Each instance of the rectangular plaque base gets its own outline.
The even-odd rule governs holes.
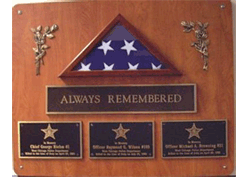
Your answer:
[[[227,157],[227,120],[213,120],[211,121],[166,121],[162,122],[162,158],[192,158],[215,157]]]
[[[66,158],[74,159],[72,158],[78,159],[82,159],[82,131],[81,122],[18,122],[19,142],[19,158],[42,159],[50,159],[54,158],[59,159],[68,159]]]
[[[196,94],[196,84],[166,84],[164,85],[139,85],[109,86],[47,86],[46,104],[47,114],[85,114],[99,113],[97,114],[108,113],[197,113]]]
[[[90,141],[89,139],[90,147],[90,158],[93,159],[150,159],[154,158],[154,122],[116,122],[112,123],[106,122],[90,122],[89,127]]]

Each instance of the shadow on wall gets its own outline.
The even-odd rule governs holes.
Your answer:
[[[234,100],[235,100],[234,104],[235,108],[234,106],[234,112],[236,115],[236,0],[231,0],[232,4],[233,18],[233,32],[234,48]],[[236,175],[236,125],[235,125],[235,129],[234,146],[235,151],[234,154],[235,165],[234,172],[232,174],[232,175]],[[235,114],[234,123],[234,125],[236,121],[236,116]]]

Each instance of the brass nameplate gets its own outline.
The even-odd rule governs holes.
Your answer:
[[[196,96],[196,84],[179,84],[171,85],[138,85],[116,86],[47,86],[46,101],[46,114],[71,114],[84,113],[88,114],[95,113],[171,113],[194,113],[197,111]]]
[[[91,122],[89,125],[89,151],[91,159],[150,159],[154,158],[154,122]]]
[[[59,159],[68,159],[66,158],[75,159],[82,159],[82,131],[81,122],[53,122],[18,122],[19,140],[19,158],[25,158],[34,159],[32,158],[41,159],[50,159],[54,158]]]
[[[227,157],[227,120],[213,120],[211,121],[166,121],[162,122],[162,158],[187,158],[220,157]]]

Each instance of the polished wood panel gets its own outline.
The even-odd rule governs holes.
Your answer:
[[[230,1],[117,1],[113,2],[101,1],[85,1],[69,3],[51,3],[18,5],[13,8],[13,30],[12,34],[13,52],[13,64],[12,68],[13,92],[12,100],[13,104],[13,116],[12,120],[14,167],[15,172],[21,176],[207,176],[228,175],[233,171],[234,161],[234,117],[233,84],[233,55],[232,32],[232,13]],[[127,84],[177,84],[179,83],[197,83],[197,91],[198,112],[194,114],[142,114],[76,115],[46,115],[45,110],[46,92],[45,85],[104,85]],[[169,60],[183,76],[157,76],[121,77],[117,76],[111,77],[83,77],[59,79],[58,76],[78,53],[118,14],[122,14],[140,33]],[[186,159],[161,159],[161,120],[211,120],[213,119],[228,119],[228,158]],[[155,159],[151,160],[89,160],[88,145],[88,124],[92,121],[155,121]],[[17,121],[83,121],[83,160],[46,160],[18,159],[18,138]],[[180,24],[181,20],[209,22],[208,32],[210,41],[209,50],[209,71],[203,71],[203,61],[200,55],[194,48],[190,47],[191,42],[196,40],[193,33],[185,34]],[[35,76],[34,53],[32,49],[35,45],[30,28],[40,25],[44,26],[58,24],[59,28],[53,40],[47,40],[46,44],[50,46],[44,59],[45,64],[41,68],[41,75]],[[225,9],[220,8],[222,2],[226,5]],[[17,14],[17,10],[22,10],[22,15]]]

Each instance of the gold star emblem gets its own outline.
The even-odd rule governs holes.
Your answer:
[[[196,137],[200,139],[199,132],[203,130],[203,128],[197,128],[194,122],[193,125],[190,129],[184,129],[189,132],[189,136],[188,139],[189,139],[195,136]]]
[[[130,129],[125,129],[121,126],[123,125],[121,123],[118,129],[112,129],[112,131],[116,132],[116,136],[115,139],[119,139],[117,138],[122,137],[127,140],[126,134],[129,130],[130,132]]]
[[[52,129],[50,124],[49,123],[47,129],[41,129],[41,132],[42,130],[45,134],[44,139],[48,139],[46,138],[50,137],[54,139],[55,139],[54,133],[58,131],[58,129]]]

